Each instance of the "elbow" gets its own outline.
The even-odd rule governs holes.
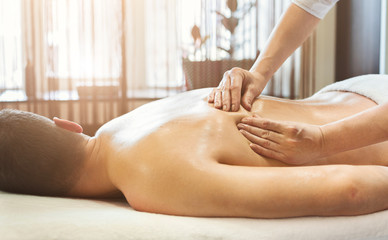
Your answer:
[[[348,210],[350,215],[359,214],[361,214],[365,212],[363,210],[366,204],[366,197],[365,192],[362,187],[358,184],[357,180],[351,179],[347,182],[347,183],[345,187],[345,202],[349,209]]]
[[[388,204],[386,200],[388,197],[387,185],[388,187],[388,171],[386,167],[374,166],[358,166],[347,168],[351,171],[346,171],[339,180],[341,180],[340,187],[336,189],[336,193],[341,197],[337,198],[339,207],[336,215],[356,215],[367,214],[387,209],[388,208]]]
[[[368,194],[365,187],[360,178],[363,175],[358,175],[352,172],[343,177],[342,182],[338,185],[340,185],[337,191],[339,191],[338,196],[340,196],[338,199],[338,206],[336,215],[345,215],[347,216],[365,214],[370,212],[368,201]]]

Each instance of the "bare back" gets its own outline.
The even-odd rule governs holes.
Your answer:
[[[354,114],[376,105],[374,102],[364,97],[353,93],[339,92],[332,92],[321,94],[302,100],[288,100],[263,96],[255,100],[251,113],[242,108],[237,112],[226,112],[215,109],[206,102],[206,97],[209,91],[208,89],[200,89],[150,103],[108,123],[99,130],[97,135],[109,139],[114,153],[125,152],[124,157],[125,162],[133,159],[125,156],[139,152],[140,156],[146,152],[156,154],[151,158],[157,158],[161,161],[172,161],[171,159],[180,157],[185,161],[198,161],[205,159],[222,163],[234,165],[261,166],[279,166],[284,164],[279,162],[259,156],[250,149],[249,142],[238,130],[236,125],[244,117],[256,114],[263,117],[275,120],[294,121],[320,125],[338,120]],[[338,163],[333,159],[328,159],[329,163]],[[192,158],[196,160],[188,160]]]
[[[203,185],[204,173],[220,171],[219,166],[224,165],[253,166],[260,167],[275,166],[284,166],[283,163],[259,156],[250,149],[248,140],[243,137],[236,126],[242,118],[256,113],[260,116],[276,120],[298,121],[313,124],[325,124],[357,113],[371,107],[376,106],[374,102],[357,94],[342,92],[331,92],[317,95],[308,99],[300,100],[287,100],[269,97],[260,97],[254,102],[252,111],[248,112],[241,107],[239,111],[234,113],[220,111],[207,104],[206,99],[209,89],[202,89],[184,93],[179,95],[150,103],[141,107],[106,124],[98,131],[96,135],[104,145],[108,146],[108,155],[116,162],[114,171],[116,176],[115,184],[123,192],[130,203],[143,203],[153,199],[172,199],[176,203],[163,206],[157,206],[173,214],[177,204],[186,204],[181,207],[195,210],[196,206],[187,206],[187,200],[178,201],[181,197],[186,199],[184,192],[195,190],[197,184]],[[388,156],[386,142],[365,148],[340,154],[321,161],[322,164],[335,164],[339,163],[356,164],[370,164],[370,159],[374,159],[376,165],[384,165],[385,156]],[[136,207],[141,210],[141,204]],[[186,190],[176,191],[177,188]]]

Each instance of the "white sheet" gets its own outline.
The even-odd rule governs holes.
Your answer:
[[[270,220],[238,218],[201,218],[172,216],[146,213],[134,211],[125,201],[116,200],[112,201],[57,198],[21,195],[0,192],[0,240],[15,239],[109,239],[113,240],[118,239],[155,239],[159,240],[168,239],[231,239],[235,240],[260,239],[296,239],[300,240],[325,239],[347,239],[351,240],[366,239],[388,239],[388,211],[384,211],[367,215],[352,217],[310,217]]]

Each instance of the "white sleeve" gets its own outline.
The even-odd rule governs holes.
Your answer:
[[[338,0],[292,0],[292,2],[301,8],[318,18],[323,19],[324,17],[331,8],[335,5]]]

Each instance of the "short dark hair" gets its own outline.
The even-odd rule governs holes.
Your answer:
[[[84,137],[79,134],[68,131],[56,126],[50,119],[33,113],[16,110],[6,109],[0,110],[0,190],[17,193],[51,196],[65,196],[74,185],[80,176],[80,171],[83,166],[85,155]]]

